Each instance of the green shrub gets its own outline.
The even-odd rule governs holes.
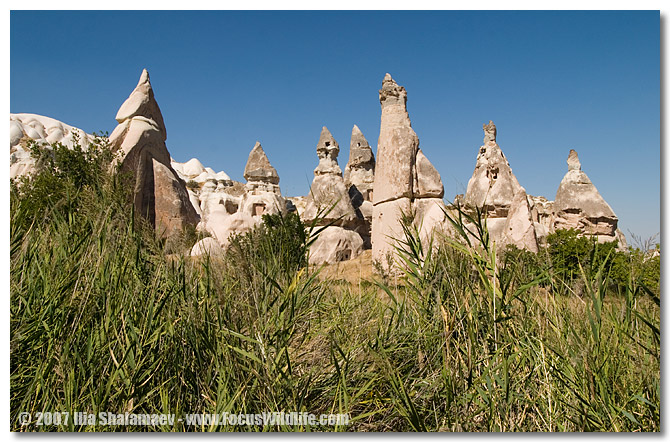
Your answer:
[[[554,275],[564,281],[569,285],[582,279],[582,271],[586,272],[587,278],[592,278],[604,263],[604,269],[613,283],[622,286],[628,283],[628,276],[630,272],[629,265],[625,252],[617,251],[617,241],[599,244],[595,237],[580,236],[580,232],[575,229],[561,229],[547,236],[548,252]]]
[[[281,277],[284,281],[289,280],[298,271],[307,265],[309,242],[309,234],[297,213],[263,215],[263,222],[249,232],[231,238],[229,252],[240,274],[246,275],[248,279],[252,279],[254,274],[276,278]]]

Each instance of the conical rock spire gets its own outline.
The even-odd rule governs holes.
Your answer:
[[[356,222],[356,214],[347,191],[337,159],[339,152],[339,145],[325,125],[322,129],[316,149],[320,161],[314,172],[315,176],[311,186],[310,193],[307,198],[307,204],[303,215],[304,219],[310,221],[323,216],[322,223],[336,221],[338,225],[346,226]]]
[[[371,201],[374,182],[375,164],[375,159],[374,154],[368,142],[358,127],[354,125],[352,131],[350,145],[349,160],[345,168],[343,177],[353,203],[356,208],[360,207],[363,201]]]
[[[581,165],[576,151],[571,150],[567,160],[568,166],[568,171],[562,180],[558,188],[554,204],[555,216],[554,229],[561,229],[575,228],[586,234],[610,237],[612,239],[602,238],[604,240],[615,240],[618,219],[614,212],[598,191],[587,175],[581,169]]]
[[[316,175],[334,174],[342,176],[342,172],[338,164],[339,145],[325,125],[322,129],[316,150],[319,158],[319,163],[314,172]]]
[[[184,183],[171,166],[171,158],[165,144],[166,131],[161,113],[153,93],[146,68],[142,73],[138,84],[128,98],[121,106],[116,116],[118,125],[110,136],[109,141],[113,150],[122,152],[119,160],[122,171],[132,172],[135,212],[149,221],[161,235],[168,236],[181,230],[187,225],[195,225],[200,218],[191,202]]]
[[[119,124],[134,117],[144,117],[156,123],[163,136],[164,141],[167,137],[166,129],[160,109],[155,99],[148,72],[145,68],[143,70],[137,85],[133,91],[119,109],[115,118]]]
[[[279,184],[279,177],[275,168],[270,164],[269,160],[260,143],[257,141],[251,151],[246,164],[244,172],[244,178],[248,181],[260,181],[275,184]]]
[[[520,191],[521,187],[506,158],[496,141],[496,128],[491,120],[488,125],[483,125],[485,136],[485,144],[480,147],[474,172],[468,184],[465,196],[465,206],[483,208],[492,215],[501,216],[506,216],[515,194]]]

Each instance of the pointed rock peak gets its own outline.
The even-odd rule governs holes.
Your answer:
[[[331,157],[335,161],[339,153],[339,146],[337,142],[325,125],[322,129],[317,147],[317,153],[319,158],[323,158],[327,156]]]
[[[166,134],[163,118],[158,105],[155,99],[149,77],[148,71],[144,68],[137,85],[128,98],[121,106],[115,118],[119,124],[134,117],[144,117],[155,122],[161,131]]]
[[[568,158],[567,157],[568,170],[581,170],[581,165],[577,152],[573,149],[571,149]]]
[[[495,125],[491,119],[488,124],[483,124],[483,129],[485,133],[484,140],[484,144],[488,143],[489,142],[496,142],[497,132],[496,126]]]
[[[148,84],[148,87],[151,88],[150,79],[149,74],[146,68],[144,68],[141,74],[137,87],[145,83]]]
[[[388,103],[400,103],[405,104],[407,99],[407,95],[406,91],[404,87],[398,85],[393,79],[390,74],[387,73],[384,78],[382,84],[382,88],[379,92],[380,104],[381,102],[383,106],[388,100]]]
[[[349,160],[347,165],[347,169],[364,169],[374,171],[375,161],[374,155],[368,142],[358,127],[354,125],[351,136],[349,155]]]
[[[255,151],[259,151],[264,153],[261,143],[258,141],[256,141],[254,146],[252,149],[251,153],[253,153]]]
[[[251,151],[246,164],[244,172],[244,178],[248,181],[258,181],[269,182],[274,184],[278,184],[279,178],[275,168],[270,164],[269,160],[260,143],[257,141]]]
[[[352,130],[350,146],[351,150],[359,148],[368,148],[370,147],[368,142],[356,124]]]

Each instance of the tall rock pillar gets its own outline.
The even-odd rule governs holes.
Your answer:
[[[113,150],[120,151],[121,172],[129,172],[134,180],[133,195],[136,214],[146,218],[161,236],[166,236],[178,232],[186,226],[197,224],[199,217],[190,201],[185,185],[171,166],[170,156],[165,143],[167,135],[161,111],[155,99],[148,73],[145,68],[136,87],[117,112],[116,119],[119,124],[111,134],[109,140]]]
[[[407,93],[404,87],[398,85],[389,74],[385,75],[379,95],[381,107],[381,123],[374,180],[372,230],[372,258],[386,267],[393,262],[397,240],[403,238],[401,214],[414,215],[415,222],[420,222],[422,233],[428,233],[443,221],[442,202],[444,191],[439,173],[420,150],[418,137],[412,128],[406,106]]]

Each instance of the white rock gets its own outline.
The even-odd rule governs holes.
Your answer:
[[[203,255],[218,256],[223,255],[224,251],[223,249],[217,240],[211,237],[206,237],[196,243],[193,247],[190,253],[191,256],[199,256]]]
[[[313,265],[319,265],[325,263],[331,264],[356,258],[363,250],[363,239],[356,232],[336,226],[329,226],[320,233],[310,248],[309,263]]]

